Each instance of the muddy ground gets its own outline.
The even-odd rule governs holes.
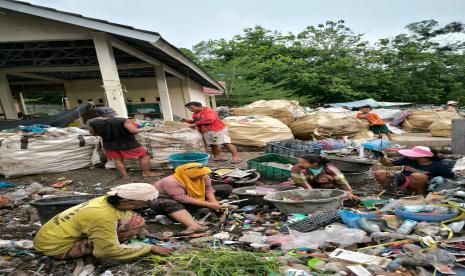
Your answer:
[[[59,190],[65,192],[79,192],[93,194],[104,194],[111,187],[122,184],[134,182],[141,182],[152,183],[162,177],[141,178],[140,171],[130,171],[130,180],[124,180],[120,178],[115,170],[100,168],[89,168],[80,170],[58,173],[26,176],[7,179],[0,177],[0,181],[7,181],[16,184],[16,188],[0,189],[0,195],[37,182],[46,187],[57,178],[64,178],[74,181],[70,185]],[[0,275],[71,275],[76,266],[76,261],[58,261],[32,251],[22,250],[0,250]],[[0,207],[0,239],[8,240],[25,239],[32,240],[40,225],[37,214],[34,208],[27,203],[35,198],[28,198],[20,203],[7,207]],[[151,275],[151,266],[150,262],[139,260],[127,262],[111,262],[99,261],[92,257],[88,257],[83,261],[87,264],[94,264],[96,269],[95,275],[99,275],[109,269],[113,275]],[[152,223],[149,219],[148,228],[152,233],[161,233],[167,231],[177,231],[183,228],[179,225],[161,225],[157,223]],[[365,183],[354,188],[360,192],[372,194],[380,189],[371,179]],[[241,152],[241,159],[246,160],[258,156],[260,152]],[[211,163],[210,167],[231,167],[230,163]],[[245,162],[236,166],[246,168]],[[171,171],[165,170],[164,175],[169,175]],[[266,182],[262,184],[273,184],[271,180]]]

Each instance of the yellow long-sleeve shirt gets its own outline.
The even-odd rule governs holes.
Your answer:
[[[40,228],[34,239],[34,246],[37,251],[49,256],[54,256],[66,253],[74,246],[77,241],[87,238],[93,242],[93,255],[98,258],[105,259],[112,259],[121,260],[134,258],[150,252],[151,248],[149,245],[134,245],[128,246],[120,244],[117,235],[117,224],[120,219],[133,214],[131,211],[123,211],[115,208],[106,201],[107,196],[102,196],[68,209],[53,218]]]

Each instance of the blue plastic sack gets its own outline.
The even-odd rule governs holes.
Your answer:
[[[378,139],[372,139],[374,140],[370,140],[362,144],[363,147],[367,149],[377,151],[381,151],[385,149],[393,146],[393,144],[392,142],[388,140]]]
[[[16,129],[25,132],[39,133],[46,132],[48,127],[49,128],[51,127],[50,125],[38,124],[33,124],[35,125],[25,126],[21,126]]]
[[[362,229],[360,225],[360,218],[376,218],[379,216],[375,214],[366,213],[368,214],[361,214],[357,213],[347,210],[340,210],[339,213],[342,219],[342,220],[349,228],[353,228]]]
[[[0,181],[0,188],[10,188],[16,186],[12,183],[8,182]]]

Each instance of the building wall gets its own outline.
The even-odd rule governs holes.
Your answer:
[[[202,91],[202,86],[195,82],[191,80],[189,80],[189,89],[191,100],[192,101],[194,101],[202,103],[202,105],[206,106],[205,95]]]
[[[145,98],[145,103],[151,103],[158,102],[157,99],[159,95],[155,76],[150,78],[141,78],[121,79],[121,82],[127,92],[124,94],[125,102],[128,103],[128,98],[132,99],[132,103],[142,103],[141,98]],[[101,80],[94,79],[96,80],[81,80],[71,81],[66,86],[66,94],[72,107],[78,105],[78,98],[84,103],[91,99],[95,104],[99,104],[99,99],[104,100],[104,91]],[[168,89],[170,94],[171,106],[174,115],[184,118],[188,117],[189,115],[184,106],[186,102],[183,95],[182,85],[180,80],[174,77],[167,77],[167,81]],[[206,105],[205,95],[202,91],[202,87],[197,83],[193,81],[189,81],[189,92],[192,101],[198,101]]]
[[[185,107],[186,100],[184,98],[181,80],[176,78],[170,77],[167,78],[168,90],[169,90],[171,106],[173,113],[174,116],[178,116],[182,118],[187,118],[188,116],[187,110]]]

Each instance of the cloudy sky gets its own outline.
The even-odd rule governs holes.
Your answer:
[[[465,22],[465,0],[459,0],[228,0],[171,0],[167,1],[155,0],[22,0],[35,4],[107,20],[140,28],[159,32],[163,37],[176,46],[189,48],[193,45],[203,40],[225,38],[229,38],[241,32],[243,28],[259,25],[284,32],[290,31],[295,33],[303,30],[305,26],[323,23],[328,20],[335,20],[344,19],[349,27],[358,33],[365,33],[365,38],[371,41],[375,41],[379,38],[392,36],[403,31],[404,26],[412,22],[428,19],[435,19],[442,23],[448,23],[455,20]]]

